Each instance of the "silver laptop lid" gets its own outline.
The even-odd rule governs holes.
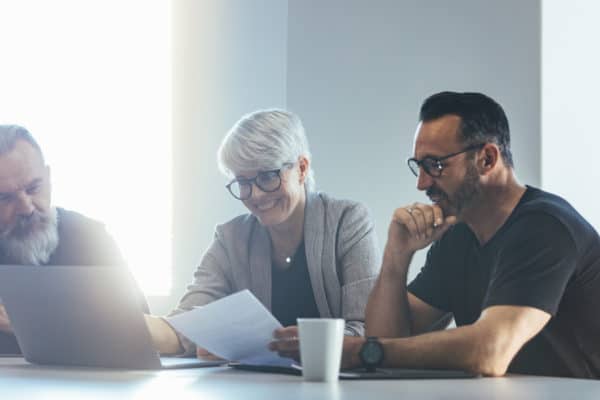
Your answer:
[[[160,360],[153,346],[136,294],[135,286],[132,278],[126,269],[119,267],[63,266],[37,267],[33,266],[0,266],[0,296],[6,309],[16,337],[25,358],[31,363],[118,368],[149,369],[161,368]]]

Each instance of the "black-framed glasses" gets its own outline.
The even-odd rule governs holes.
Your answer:
[[[293,166],[293,163],[286,163],[279,169],[263,171],[258,172],[256,176],[252,178],[237,178],[231,181],[226,187],[233,197],[239,200],[248,200],[252,195],[252,188],[254,183],[262,192],[276,192],[281,186],[281,170]]]
[[[412,173],[417,177],[419,176],[419,172],[421,168],[429,175],[436,178],[440,177],[445,166],[443,161],[460,154],[474,150],[478,150],[484,147],[486,143],[481,143],[469,146],[462,150],[457,152],[446,155],[442,157],[425,157],[420,160],[413,158],[409,158],[407,161],[409,167]]]

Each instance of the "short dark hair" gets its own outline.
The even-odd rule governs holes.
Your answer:
[[[466,144],[473,144],[494,142],[499,147],[503,160],[508,166],[513,167],[513,161],[510,146],[510,136],[508,120],[504,111],[500,104],[482,93],[470,92],[461,93],[446,91],[432,95],[423,102],[420,110],[419,119],[423,122],[434,120],[446,115],[455,115],[461,118],[460,132]]]

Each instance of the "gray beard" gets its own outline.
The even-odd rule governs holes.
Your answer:
[[[51,207],[47,220],[43,227],[31,233],[25,238],[6,237],[0,240],[0,251],[8,258],[16,264],[23,265],[42,265],[48,262],[52,254],[56,249],[59,243],[58,228],[58,217],[56,208]]]

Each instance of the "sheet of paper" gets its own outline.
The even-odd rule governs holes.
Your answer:
[[[239,292],[184,313],[166,318],[174,328],[199,346],[220,357],[232,361],[237,361],[248,364],[288,366],[293,364],[295,360],[280,357],[277,353],[268,350],[268,345],[273,339],[273,330],[283,327],[249,290]]]

